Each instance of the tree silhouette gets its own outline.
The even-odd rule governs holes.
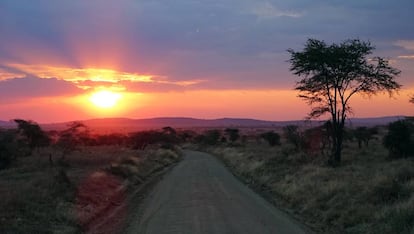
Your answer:
[[[366,145],[364,146],[368,146],[370,140],[373,139],[374,135],[378,134],[378,129],[376,128],[359,127],[354,130],[354,135],[358,142],[358,147],[361,148],[363,143]]]
[[[239,139],[240,135],[239,134],[239,129],[231,128],[227,128],[223,131],[228,135],[230,142],[234,143],[232,142],[234,142]]]
[[[18,130],[26,139],[28,145],[31,151],[35,148],[37,147],[46,146],[50,144],[50,139],[46,133],[42,130],[38,124],[32,121],[30,121],[19,119],[12,120],[18,124]]]
[[[68,128],[59,133],[59,138],[56,144],[62,151],[62,159],[64,159],[66,155],[74,151],[84,142],[90,138],[89,135],[89,130],[87,126],[81,122],[76,121],[69,124],[68,123]]]
[[[259,136],[264,139],[268,142],[270,146],[273,146],[280,145],[280,136],[279,134],[272,131],[268,131],[268,132],[263,133]]]
[[[165,126],[167,127],[163,127],[162,129],[164,133],[172,135],[176,135],[177,133],[177,131],[173,128],[169,126]]]
[[[412,133],[414,129],[414,125],[410,121],[406,120],[401,120],[388,124],[388,131],[387,135],[383,138],[383,145],[389,150],[389,154],[390,158],[402,158],[410,156],[414,156],[414,140],[412,136]]]
[[[208,145],[217,145],[222,138],[221,131],[216,129],[212,129],[206,131],[201,134],[197,135],[194,140],[195,140],[196,143]]]
[[[301,133],[299,132],[298,127],[297,125],[286,125],[288,126],[283,127],[283,135],[287,141],[288,142],[294,145],[297,151],[299,149],[301,145],[302,139]]]
[[[390,66],[387,60],[380,57],[368,58],[374,48],[370,42],[361,41],[357,39],[344,41],[339,44],[334,44],[328,45],[323,41],[309,38],[303,51],[297,52],[292,49],[287,50],[291,56],[289,61],[291,64],[290,70],[295,75],[302,77],[296,84],[295,89],[299,91],[299,97],[305,100],[311,107],[311,111],[308,118],[317,118],[327,113],[330,114],[332,125],[332,152],[329,157],[329,163],[334,166],[340,164],[345,123],[345,121],[351,111],[349,100],[356,94],[362,94],[368,97],[384,91],[391,94],[402,86],[394,80],[400,71]]]
[[[17,134],[15,130],[6,130],[0,129],[0,170],[8,167],[12,162],[12,161],[16,159],[19,154],[19,148],[20,148],[17,142],[16,137]]]

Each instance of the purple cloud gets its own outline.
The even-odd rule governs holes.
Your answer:
[[[26,98],[43,97],[68,96],[82,94],[84,91],[71,82],[56,79],[56,78],[47,78],[27,77],[22,78],[16,78],[4,80],[0,81],[0,99],[5,100]]]

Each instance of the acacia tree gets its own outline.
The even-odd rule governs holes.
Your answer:
[[[399,75],[400,71],[390,66],[388,60],[380,57],[369,58],[369,56],[375,48],[368,42],[361,41],[357,39],[344,41],[339,44],[334,43],[329,45],[322,41],[314,39],[308,39],[302,52],[300,51],[288,50],[291,56],[289,60],[291,64],[290,71],[301,78],[296,84],[295,90],[299,91],[299,97],[303,99],[311,106],[311,110],[308,116],[309,119],[316,118],[328,113],[332,123],[332,152],[329,158],[329,163],[334,166],[339,164],[341,160],[341,155],[344,132],[345,121],[351,111],[350,100],[355,94],[361,94],[369,97],[380,92],[387,92],[391,95],[402,86],[395,81],[395,77]]]
[[[80,145],[86,141],[89,137],[89,130],[87,126],[81,122],[76,121],[69,124],[68,123],[68,128],[60,132],[59,137],[59,138],[56,143],[56,146],[60,148],[62,152],[62,158],[60,159],[64,160],[66,155],[78,149],[79,145]]]
[[[28,146],[32,152],[34,148],[39,147],[46,146],[50,144],[50,139],[48,136],[41,128],[38,124],[34,122],[29,120],[29,121],[21,119],[16,119],[12,120],[18,125],[18,131],[26,138]]]

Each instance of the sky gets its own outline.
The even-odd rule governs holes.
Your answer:
[[[396,80],[404,86],[392,99],[383,94],[368,99],[357,96],[352,99],[353,117],[365,117],[414,114],[414,105],[408,102],[409,95],[414,92],[414,33],[412,29],[414,1],[410,0],[389,1],[375,0],[324,1],[286,0],[87,0],[0,0],[0,120],[23,118],[43,123],[110,117],[149,118],[162,116],[208,118],[234,117],[273,120],[303,119],[310,109],[297,95],[293,88],[298,78],[291,74],[287,49],[301,50],[309,37],[332,43],[355,38],[370,41],[376,48],[373,54],[389,59],[392,65],[403,72]],[[104,90],[116,95],[116,104],[104,108],[91,101],[94,94]]]

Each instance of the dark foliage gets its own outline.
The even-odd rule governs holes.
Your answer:
[[[37,123],[20,119],[13,120],[18,124],[18,130],[0,130],[0,169],[6,168],[10,166],[15,159],[20,156],[26,156],[30,155],[35,148],[40,147],[46,146],[50,144],[50,139],[47,134],[43,131]]]
[[[413,137],[414,125],[409,121],[405,120],[401,120],[388,124],[388,134],[384,137],[383,142],[384,146],[389,150],[389,154],[390,158],[403,158],[411,156],[414,156],[414,141]]]
[[[301,134],[298,129],[298,126],[294,125],[290,125],[283,127],[283,135],[287,141],[288,142],[294,145],[297,150],[300,148],[302,142],[302,138]]]
[[[124,134],[113,133],[112,134],[108,134],[98,135],[94,136],[90,141],[91,145],[125,145],[127,141],[127,136],[123,135]]]
[[[42,130],[38,124],[32,121],[28,121],[20,119],[14,119],[14,120],[18,125],[18,130],[20,134],[24,137],[30,149],[32,150],[37,147],[48,146],[50,143],[50,139],[46,133]]]
[[[361,148],[363,142],[366,147],[369,145],[369,141],[373,139],[376,134],[378,134],[378,129],[375,127],[371,128],[365,127],[358,127],[353,131],[353,135],[358,142],[358,147]]]
[[[231,128],[226,128],[224,131],[225,133],[228,137],[229,141],[233,143],[234,142],[240,138],[239,131],[239,129]]]
[[[259,136],[264,139],[268,142],[270,146],[274,146],[282,144],[280,142],[280,136],[279,134],[272,131],[268,131],[268,132],[263,133]]]
[[[296,88],[299,92],[299,97],[305,100],[312,108],[308,118],[317,118],[327,113],[330,115],[332,126],[332,139],[333,147],[329,159],[329,163],[334,166],[341,162],[341,157],[345,120],[351,111],[349,101],[356,93],[370,96],[385,91],[391,95],[393,91],[397,90],[402,86],[394,80],[400,71],[390,66],[386,59],[380,57],[368,58],[374,48],[370,43],[358,40],[347,40],[339,44],[333,44],[329,45],[322,41],[310,38],[307,42],[303,51],[297,52],[291,49],[288,50],[291,56],[289,61],[291,64],[290,70],[296,75],[303,78],[296,83]]]
[[[200,144],[211,145],[217,145],[220,141],[222,137],[221,134],[220,130],[214,129],[212,130],[208,130],[201,134],[195,137],[195,142]]]
[[[73,151],[77,150],[80,145],[87,145],[87,142],[90,142],[91,136],[90,138],[89,130],[86,125],[81,122],[73,122],[68,125],[68,128],[62,131],[58,134],[58,139],[55,145],[58,147],[62,150],[62,159],[68,154],[72,152]]]
[[[9,167],[13,160],[17,158],[19,151],[19,147],[16,138],[17,135],[15,131],[11,130],[1,130],[0,128],[0,170]]]
[[[130,134],[129,139],[130,143],[134,149],[141,149],[141,150],[145,149],[148,145],[155,144],[161,144],[165,145],[176,144],[180,141],[176,134],[171,134],[171,132],[167,131],[157,131],[151,130],[149,131],[143,131]]]
[[[169,126],[165,126],[167,127],[163,127],[162,129],[165,134],[176,135],[177,135],[177,131],[173,128]]]
[[[180,139],[184,142],[188,142],[194,140],[194,139],[197,135],[197,133],[191,130],[181,130],[183,131],[178,131],[177,134]]]
[[[331,125],[329,121],[326,122],[321,126],[316,127],[305,130],[302,136],[301,145],[302,150],[306,153],[313,157],[318,156],[316,155],[321,154],[325,155],[327,150],[331,150],[332,146],[331,131]]]

